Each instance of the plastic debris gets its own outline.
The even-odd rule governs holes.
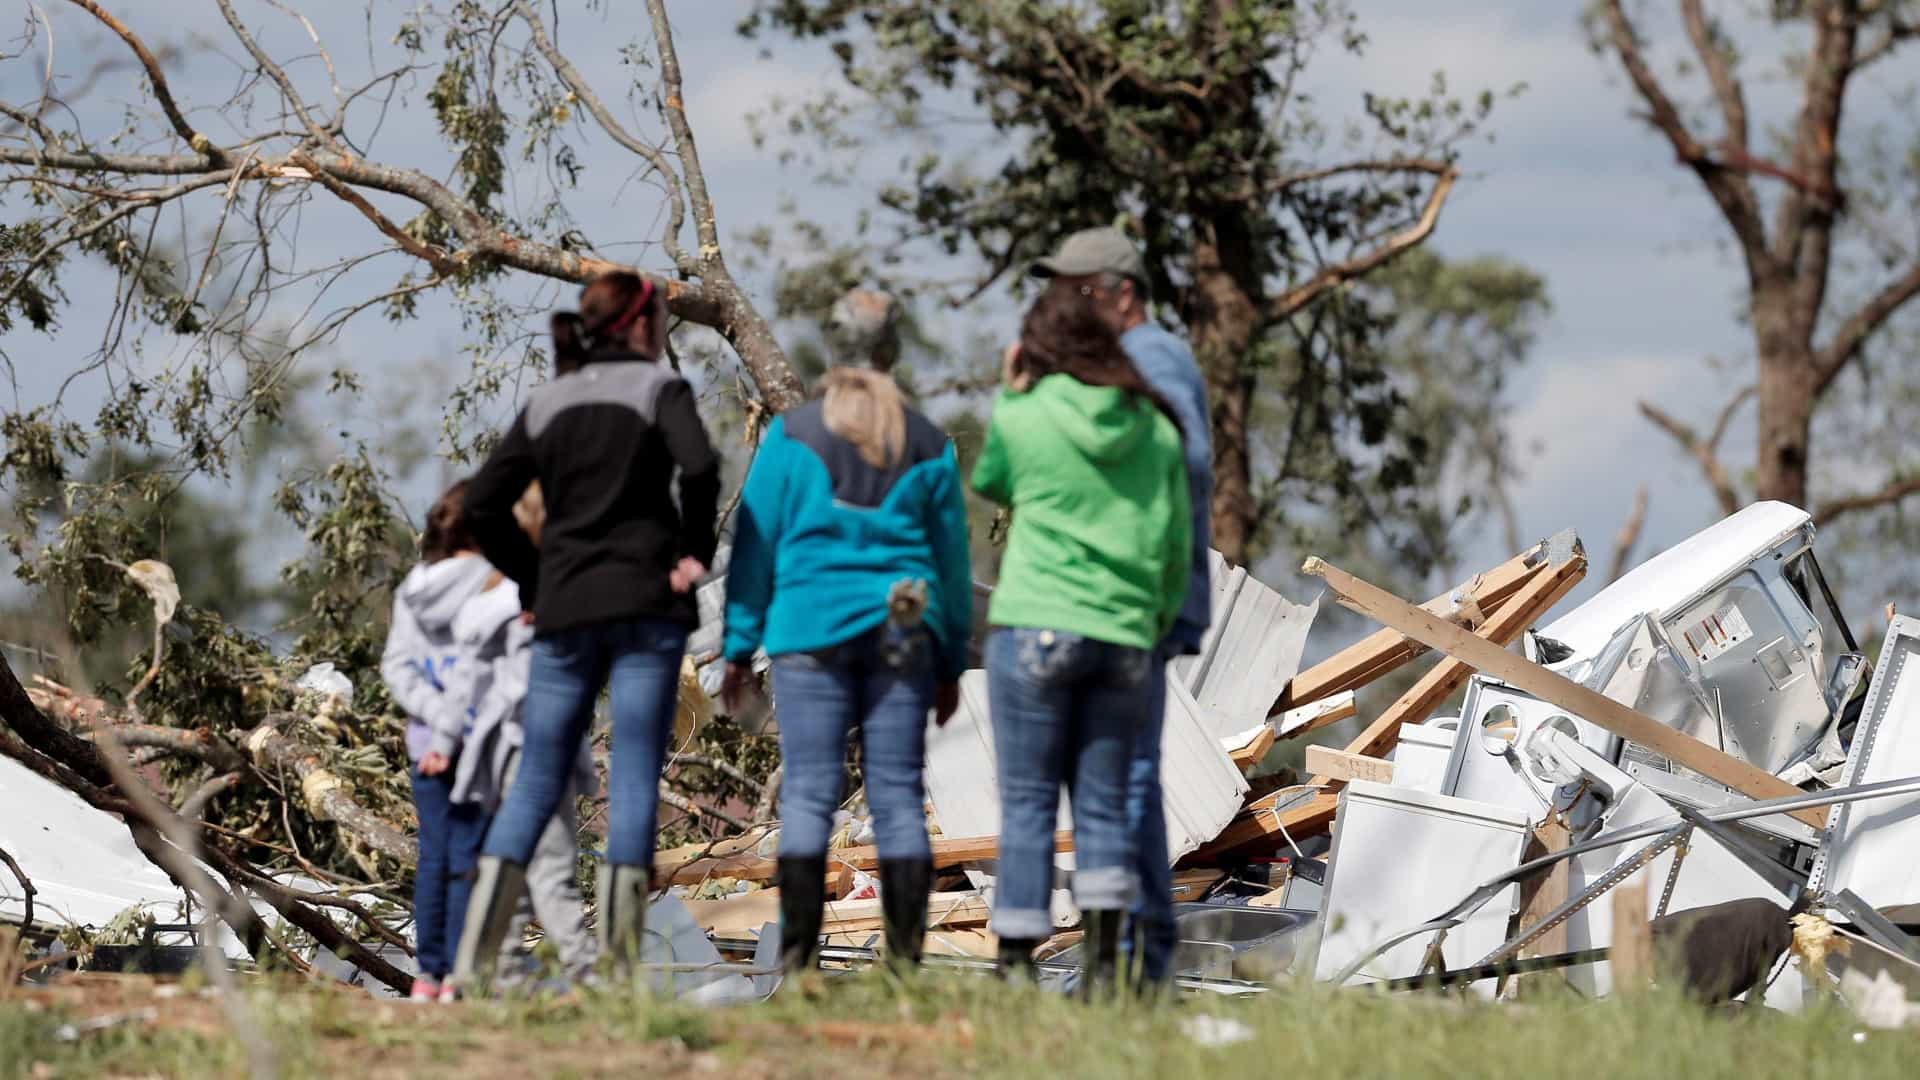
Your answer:
[[[1195,1043],[1208,1048],[1221,1048],[1249,1041],[1254,1037],[1254,1031],[1250,1026],[1239,1020],[1202,1014],[1185,1018],[1180,1025],[1182,1033]]]

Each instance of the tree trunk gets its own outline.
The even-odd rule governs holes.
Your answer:
[[[1758,354],[1758,449],[1755,488],[1757,499],[1778,501],[1807,508],[1807,466],[1809,459],[1812,417],[1815,405],[1812,381],[1814,366],[1809,333],[1797,326],[1783,297],[1776,299],[1770,290],[1757,290],[1754,307],[1755,335]]]
[[[1259,521],[1251,478],[1250,423],[1255,381],[1247,361],[1259,315],[1259,305],[1245,283],[1250,273],[1249,249],[1234,222],[1217,220],[1193,251],[1193,283],[1184,319],[1208,386],[1215,485],[1212,503],[1212,543],[1232,565],[1245,565]]]

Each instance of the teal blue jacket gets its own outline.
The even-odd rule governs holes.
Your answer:
[[[725,656],[743,662],[762,646],[772,655],[811,651],[844,643],[885,622],[890,588],[902,578],[927,582],[926,623],[936,642],[938,678],[954,681],[965,670],[972,617],[972,580],[963,485],[953,447],[943,431],[917,412],[907,410],[905,453],[891,468],[867,465],[853,446],[827,429],[818,400],[788,411],[770,425],[750,469],[738,510],[727,578]]]

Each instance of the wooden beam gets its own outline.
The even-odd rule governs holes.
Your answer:
[[[1322,746],[1309,746],[1306,750],[1304,765],[1316,775],[1316,780],[1335,780],[1347,782],[1355,779],[1391,784],[1395,765],[1390,761]]]
[[[1230,757],[1242,773],[1247,773],[1260,764],[1273,747],[1277,738],[1277,733],[1271,723],[1263,724],[1253,739],[1243,746],[1230,751]]]
[[[768,881],[776,875],[777,859],[745,853],[736,855],[672,861],[657,857],[654,865],[658,884],[692,885],[714,878],[726,877],[750,881]],[[997,852],[997,837],[932,840],[933,861],[936,868],[952,866],[993,858]],[[879,850],[871,845],[836,849],[828,851],[828,871],[832,874],[849,867],[862,870],[873,870],[879,866]],[[1055,851],[1072,851],[1072,833],[1055,833]]]
[[[1284,711],[1273,723],[1280,738],[1293,738],[1307,735],[1357,715],[1357,699],[1354,691],[1346,690],[1307,705]]]
[[[1278,800],[1271,795],[1249,803],[1246,811],[1201,850],[1204,855],[1222,853],[1259,842],[1277,842],[1285,834],[1296,840],[1319,833],[1331,824],[1337,804],[1336,790],[1347,777],[1316,775],[1309,782],[1325,792],[1311,801],[1276,815],[1272,810]],[[1503,650],[1556,605],[1583,578],[1588,565],[1583,552],[1576,546],[1572,559],[1530,576],[1480,628],[1477,633]],[[1404,723],[1424,719],[1473,673],[1469,666],[1449,657],[1438,663],[1347,746],[1348,753],[1377,757],[1392,748]]]
[[[1652,982],[1654,961],[1650,925],[1647,915],[1647,883],[1639,877],[1615,887],[1611,897],[1612,913],[1612,935],[1609,951],[1611,982],[1614,994],[1643,992]]]
[[[1803,794],[1799,789],[1768,773],[1504,649],[1314,557],[1303,567],[1306,573],[1324,578],[1340,603],[1443,652],[1484,673],[1535,696],[1756,800]],[[1825,811],[1809,809],[1793,815],[1817,828],[1824,827]]]
[[[1562,859],[1546,873],[1531,878],[1521,885],[1521,912],[1517,925],[1527,928],[1540,922],[1565,902],[1569,896],[1571,860]],[[1555,816],[1535,826],[1523,861],[1530,861],[1567,848],[1572,843],[1569,828],[1559,816]],[[1563,923],[1545,934],[1523,951],[1525,956],[1549,956],[1569,951],[1567,924]]]
[[[1293,677],[1270,711],[1270,715],[1316,702],[1337,693],[1362,687],[1394,671],[1429,648],[1392,629],[1384,628]],[[1439,616],[1465,618],[1476,608],[1482,616],[1489,616],[1546,566],[1546,545],[1542,543],[1430,600],[1425,608]]]
[[[1425,720],[1473,674],[1473,669],[1457,659],[1446,658],[1425,674],[1416,684],[1385,710],[1345,748],[1351,753],[1378,757],[1394,748],[1403,724]],[[1505,649],[1545,615],[1583,579],[1588,565],[1583,551],[1564,564],[1531,578],[1526,585],[1479,628],[1477,635]]]

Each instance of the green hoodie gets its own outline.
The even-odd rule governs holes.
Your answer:
[[[1188,487],[1178,429],[1150,402],[1118,388],[1088,386],[1066,374],[1043,377],[1026,393],[1003,391],[997,399],[983,450],[970,479],[975,492],[1013,510],[1012,525],[988,616],[993,625],[1059,630],[1118,645],[1152,649],[1166,634],[1182,606],[1188,578],[1191,538]]]

